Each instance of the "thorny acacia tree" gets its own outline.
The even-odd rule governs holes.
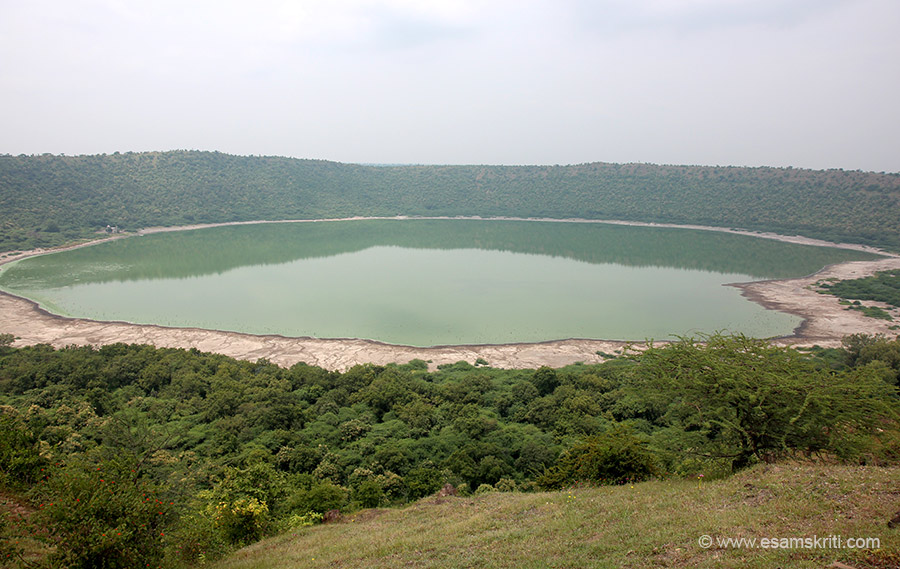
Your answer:
[[[797,351],[772,345],[765,341],[741,336],[712,335],[698,340],[687,338],[663,347],[652,346],[638,357],[631,378],[631,388],[650,400],[660,426],[682,434],[674,439],[680,453],[695,453],[702,456],[731,459],[733,470],[743,468],[757,459],[769,459],[793,451],[834,453],[846,458],[862,451],[859,444],[864,435],[873,433],[887,420],[898,418],[898,401],[895,388],[886,381],[880,367],[865,366],[838,373],[823,369]]]

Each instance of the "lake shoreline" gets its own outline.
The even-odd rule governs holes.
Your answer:
[[[271,335],[256,335],[226,331],[95,321],[51,314],[30,300],[0,291],[0,333],[11,333],[17,338],[14,345],[20,346],[44,343],[59,347],[70,345],[106,345],[116,343],[152,344],[158,347],[194,348],[248,360],[265,359],[286,367],[301,362],[334,370],[343,370],[360,363],[405,363],[413,359],[426,360],[432,369],[441,364],[483,359],[496,368],[534,368],[546,365],[557,367],[577,362],[592,363],[603,361],[603,354],[613,354],[629,346],[640,347],[645,342],[575,339],[515,344],[438,346],[425,348],[388,344],[372,340],[300,338]],[[888,327],[892,323],[863,316],[860,312],[845,310],[834,296],[820,294],[809,289],[816,281],[827,278],[857,278],[900,266],[900,256],[862,245],[832,243],[814,239],[705,226],[634,222],[614,220],[548,219],[535,218],[427,217],[398,216],[386,218],[359,217],[336,219],[233,222],[175,227],[145,228],[135,233],[121,234],[51,250],[40,250],[0,256],[0,265],[30,256],[88,246],[116,239],[162,232],[265,223],[300,223],[361,220],[450,219],[586,223],[689,229],[723,232],[808,245],[838,247],[886,255],[884,259],[851,262],[828,266],[813,275],[799,278],[729,284],[740,289],[745,297],[769,309],[795,314],[804,319],[793,335],[771,340],[778,345],[838,347],[844,336],[854,333],[895,335]]]

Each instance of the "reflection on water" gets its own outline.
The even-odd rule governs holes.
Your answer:
[[[72,251],[23,260],[0,273],[0,287],[34,299],[52,311],[91,318],[315,337],[362,337],[415,345],[536,341],[574,337],[641,340],[725,329],[760,336],[787,334],[799,323],[795,317],[763,310],[721,283],[807,275],[831,263],[874,256],[853,251],[803,246],[713,232],[594,224],[459,220],[366,221],[235,226],[124,239]]]

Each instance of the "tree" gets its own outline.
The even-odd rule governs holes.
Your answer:
[[[535,371],[532,380],[540,395],[546,395],[552,393],[560,383],[555,369],[545,366],[543,366]]]
[[[840,374],[818,369],[813,362],[795,350],[771,345],[765,341],[739,336],[712,335],[700,341],[688,338],[663,347],[652,346],[637,358],[629,390],[640,393],[660,409],[662,427],[679,427],[685,434],[680,443],[686,446],[678,451],[731,460],[732,469],[740,469],[759,459],[771,459],[792,451],[836,453],[846,458],[860,451],[854,437],[874,432],[888,421],[897,421],[898,411],[896,389],[885,382],[877,369],[867,367]]]
[[[854,334],[844,338],[843,343],[846,353],[845,362],[852,367],[860,367],[876,362],[882,362],[887,369],[887,378],[891,383],[900,385],[900,339],[889,340],[881,335],[871,336],[863,334]]]

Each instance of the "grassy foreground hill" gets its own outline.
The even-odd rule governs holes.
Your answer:
[[[786,168],[711,167],[592,163],[566,166],[399,166],[383,167],[275,157],[243,157],[211,152],[174,151],[87,156],[0,156],[0,251],[55,245],[95,235],[109,225],[127,230],[151,226],[238,221],[359,216],[495,216],[610,219],[709,225],[786,233],[900,249],[900,175],[837,170],[820,171]]]
[[[701,481],[698,477],[545,493],[491,493],[468,497],[426,498],[401,510],[366,510],[335,523],[297,530],[246,547],[214,565],[214,569],[281,569],[309,567],[385,568],[406,567],[444,568],[465,567],[526,568],[560,567],[637,568],[649,567],[822,568],[838,561],[855,568],[900,568],[900,527],[890,529],[886,523],[900,510],[899,468],[779,464],[758,466],[723,480]],[[858,549],[846,546],[850,538],[872,538]],[[726,538],[757,540],[739,547],[724,543]],[[763,547],[763,538],[773,541],[780,547]],[[709,547],[700,545],[704,535],[712,539]],[[781,542],[787,537],[808,541]]]

